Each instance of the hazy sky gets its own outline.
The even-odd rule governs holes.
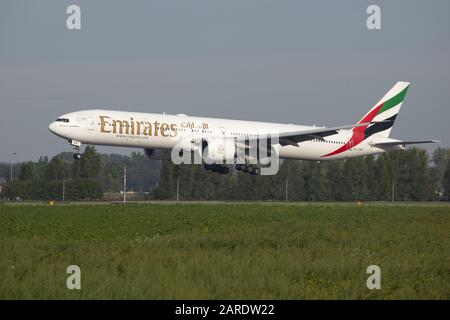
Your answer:
[[[49,155],[72,150],[68,144],[48,131],[48,124],[60,114],[87,108],[104,108],[161,113],[185,113],[189,115],[334,126],[356,123],[397,80],[411,81],[411,87],[391,135],[397,138],[416,139],[434,138],[443,140],[442,147],[450,147],[450,33],[450,1],[377,1],[266,1],[262,0],[178,1],[91,1],[41,1],[1,0],[0,5],[0,161],[7,161],[11,152],[18,152],[16,161],[35,160],[41,155]],[[66,27],[66,7],[71,4],[80,5],[82,13],[82,31],[69,31]],[[377,3],[381,8],[382,30],[371,31],[366,28],[366,7]],[[100,148],[101,151],[130,152],[128,149]]]

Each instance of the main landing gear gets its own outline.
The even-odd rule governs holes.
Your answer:
[[[81,143],[81,142],[73,140],[69,140],[69,144],[73,146],[74,151],[73,158],[74,160],[78,160],[82,158],[82,154],[80,153]]]
[[[253,175],[257,176],[261,174],[261,169],[258,167],[252,165],[240,164],[236,164],[235,167],[236,170],[248,173],[251,175]],[[223,174],[228,174],[229,172],[229,168],[225,166],[217,164],[204,164],[204,168],[207,170],[211,170],[211,171]]]
[[[222,174],[227,174],[229,173],[229,169],[228,167],[217,164],[204,164],[204,168],[207,170],[212,170],[210,171],[216,172]]]
[[[260,175],[261,171],[262,170],[258,167],[252,165],[240,164],[236,164],[234,168],[238,171],[246,172],[252,175]]]

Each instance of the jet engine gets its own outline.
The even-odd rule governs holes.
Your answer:
[[[204,140],[203,147],[203,160],[207,163],[211,164],[216,163],[225,163],[227,160],[231,162],[234,160],[236,152],[235,142],[231,139],[208,139]]]

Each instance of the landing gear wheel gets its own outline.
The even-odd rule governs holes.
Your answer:
[[[205,162],[204,167],[204,169],[207,170],[214,170],[214,165],[210,164],[206,164]]]
[[[227,174],[229,173],[229,169],[228,167],[217,164],[209,164],[211,165],[205,164],[204,166],[206,170],[211,170],[214,172],[222,174]]]
[[[73,159],[77,160],[81,159],[82,155],[80,152],[81,144],[81,142],[73,140],[68,140],[69,144],[73,147],[74,153],[73,155]]]
[[[250,165],[250,166],[247,167],[247,172],[250,174],[254,174],[255,167],[254,169],[254,167]]]
[[[254,173],[253,174],[257,176],[260,175],[261,171],[261,169],[257,167],[254,168]]]
[[[228,174],[229,172],[229,168],[225,166],[222,166],[220,170],[220,173],[223,174]]]
[[[242,164],[241,167],[241,171],[246,172],[248,172],[248,166],[244,164]]]

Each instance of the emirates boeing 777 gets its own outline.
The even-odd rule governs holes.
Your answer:
[[[404,149],[406,145],[412,144],[440,142],[435,140],[425,140],[407,141],[390,138],[389,135],[406,95],[409,86],[409,82],[397,82],[385,95],[359,122],[349,125],[333,127],[322,127],[262,122],[186,116],[185,114],[172,115],[105,110],[100,109],[79,111],[62,115],[49,125],[49,130],[56,135],[68,141],[74,147],[74,159],[81,159],[81,144],[143,148],[149,158],[157,160],[171,159],[172,151],[176,146],[182,145],[182,150],[194,152],[196,148],[189,142],[202,140],[201,150],[208,162],[203,162],[206,169],[221,173],[229,173],[229,168],[221,164],[230,158],[236,160],[236,151],[240,145],[249,148],[249,141],[256,141],[277,132],[276,144],[278,157],[282,159],[314,160],[319,161],[350,158],[378,154],[393,150]],[[261,159],[252,159],[246,153],[242,163],[235,162],[235,169],[255,175],[261,174]]]

